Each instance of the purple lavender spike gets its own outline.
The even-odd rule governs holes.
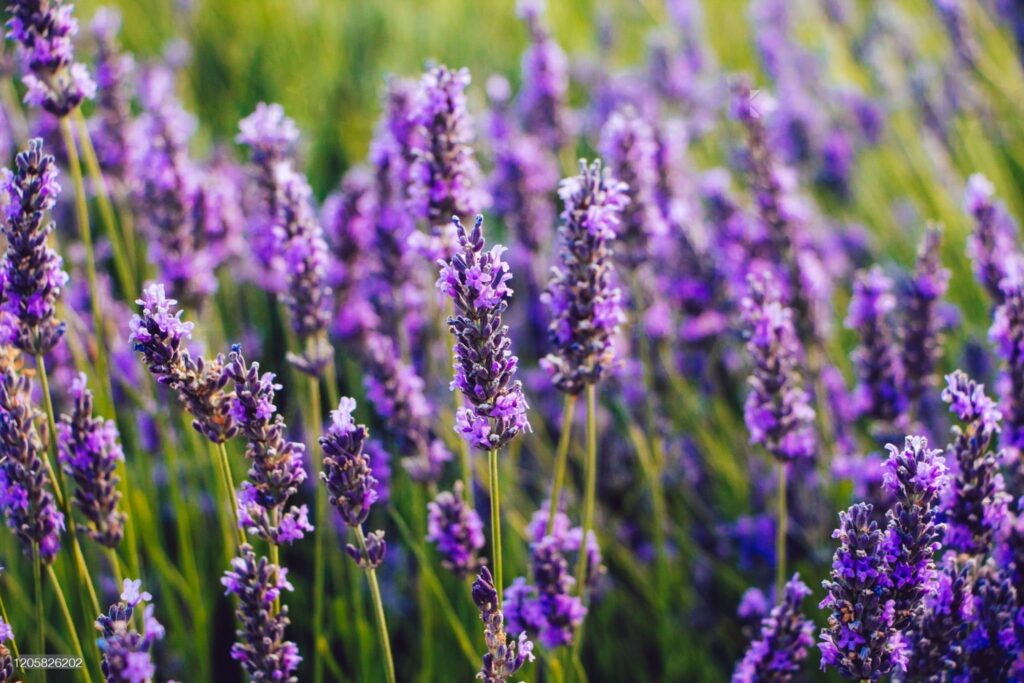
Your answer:
[[[120,601],[110,606],[107,614],[100,614],[94,624],[101,633],[97,640],[102,659],[101,664],[103,674],[106,681],[150,681],[156,676],[156,668],[152,658],[152,647],[165,636],[165,629],[154,617],[152,604],[145,606],[141,620],[142,634],[133,627],[133,618],[139,605],[153,598],[148,592],[140,592],[140,580],[125,579]]]
[[[240,627],[236,631],[237,642],[232,645],[231,655],[242,667],[251,680],[269,680],[285,683],[295,683],[299,680],[295,673],[301,660],[295,643],[285,640],[285,629],[290,624],[287,605],[275,612],[273,606],[284,590],[294,590],[287,578],[287,569],[270,563],[265,556],[257,558],[251,546],[243,544],[221,581],[228,595],[235,594],[239,600],[236,615]]]
[[[947,553],[941,570],[936,573],[933,589],[924,599],[924,610],[918,621],[908,631],[907,638],[912,644],[912,652],[908,660],[906,679],[940,683],[950,674],[962,659],[963,648],[962,644],[968,620],[967,604],[971,601],[971,563],[957,564],[953,553]]]
[[[26,73],[22,80],[27,88],[25,102],[37,106],[58,117],[68,116],[84,100],[95,97],[96,86],[84,64],[74,61],[73,39],[78,30],[78,22],[72,15],[73,5],[62,5],[61,0],[15,0],[6,6],[11,17],[7,22],[8,37],[18,42]]]
[[[974,264],[976,275],[994,301],[998,303],[1003,299],[1002,282],[1009,275],[1021,272],[1022,258],[1016,244],[1016,225],[1004,206],[994,199],[995,191],[990,181],[982,175],[975,173],[968,180],[964,201],[964,208],[974,221],[975,229],[968,242],[968,252]]]
[[[427,540],[435,544],[442,559],[442,565],[460,578],[475,574],[482,565],[486,563],[486,559],[478,556],[485,544],[482,521],[476,511],[465,502],[462,482],[456,480],[453,491],[441,491],[432,502],[428,503],[428,529]]]
[[[758,638],[752,642],[744,657],[737,665],[732,677],[732,683],[752,683],[759,682],[788,683],[800,669],[809,649],[814,643],[813,637],[814,623],[803,615],[801,606],[806,597],[811,596],[811,590],[795,574],[786,585],[783,598],[762,620]]]
[[[73,400],[72,413],[63,415],[57,425],[58,458],[66,474],[75,482],[74,503],[87,521],[80,529],[96,542],[109,548],[115,548],[121,541],[124,531],[125,514],[117,509],[121,495],[117,488],[119,479],[115,472],[119,463],[124,459],[115,422],[93,416],[93,394],[87,389],[85,374],[81,372],[72,383],[70,393]]]
[[[553,39],[541,16],[545,8],[545,0],[519,0],[517,4],[517,14],[527,25],[530,42],[523,56],[521,65],[522,83],[517,105],[522,129],[536,136],[550,149],[559,149],[567,138],[565,107],[569,81],[568,61],[564,52]]]
[[[90,129],[99,162],[106,180],[114,182],[120,192],[129,178],[129,157],[136,142],[135,130],[132,124],[131,102],[134,91],[133,81],[135,66],[132,56],[122,52],[118,39],[122,22],[120,13],[115,9],[102,6],[95,14],[91,23],[91,30],[96,43],[96,78],[97,86],[96,109],[90,121]]]
[[[485,566],[481,568],[472,586],[472,598],[479,610],[484,626],[484,634],[488,652],[484,653],[482,669],[477,676],[485,683],[505,683],[529,661],[534,661],[533,645],[527,638],[526,633],[520,633],[517,641],[512,641],[506,633],[503,614],[498,602],[498,595],[489,569]]]
[[[950,272],[941,266],[939,248],[942,234],[936,229],[928,229],[918,251],[917,263],[904,299],[905,316],[900,330],[901,360],[904,371],[904,392],[911,405],[917,406],[925,392],[931,390],[936,384],[935,371],[941,352],[943,322],[937,308],[948,287]]]
[[[1001,411],[1005,418],[1001,444],[1019,454],[1024,448],[1024,282],[1022,274],[1007,277],[1002,283],[1002,303],[997,306],[989,333],[989,337],[1003,361],[1003,366],[999,383],[1001,398]]]
[[[906,407],[906,397],[903,392],[903,367],[895,345],[892,317],[897,302],[891,291],[892,282],[877,266],[865,273],[860,273],[855,282],[853,294],[845,323],[847,328],[857,332],[861,341],[854,355],[859,380],[853,401],[861,414],[886,423],[896,423],[903,417]]]

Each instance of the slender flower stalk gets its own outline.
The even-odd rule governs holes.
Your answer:
[[[16,658],[19,657],[13,630],[9,623],[0,617],[0,683],[4,683],[14,680],[14,663],[11,655],[12,649]]]
[[[812,592],[795,574],[786,584],[782,599],[761,622],[759,637],[753,641],[743,658],[738,664],[732,676],[732,683],[788,683],[799,671],[809,649],[813,644],[814,623],[803,615],[801,604]]]
[[[528,639],[525,632],[520,633],[517,641],[511,641],[506,632],[499,596],[489,569],[485,566],[481,568],[472,586],[472,599],[480,611],[481,619],[484,624],[484,633],[487,649],[483,657],[483,666],[477,677],[485,683],[505,683],[523,667],[527,661],[534,661],[533,644]]]
[[[440,273],[436,286],[453,301],[455,314],[446,321],[455,341],[454,378],[450,387],[461,392],[468,405],[460,409],[456,417],[456,430],[470,444],[480,450],[488,451],[491,501],[492,549],[500,604],[502,573],[501,558],[500,511],[497,452],[519,433],[531,429],[526,413],[528,407],[520,382],[515,379],[519,359],[512,354],[508,328],[501,322],[512,295],[509,268],[502,258],[504,248],[499,245],[486,252],[482,228],[483,218],[478,216],[473,230],[468,234],[458,217],[453,217],[459,248],[448,261],[439,261]]]
[[[346,549],[355,562],[365,571],[374,601],[375,618],[384,659],[386,676],[389,683],[395,683],[395,673],[390,644],[376,572],[384,558],[386,547],[382,531],[376,531],[367,536],[363,534],[362,526],[378,496],[377,481],[372,475],[369,460],[363,450],[369,432],[364,425],[356,424],[352,415],[356,405],[354,399],[342,397],[336,410],[331,413],[332,422],[326,434],[319,439],[323,453],[323,468],[319,476],[329,493],[329,502],[337,510],[345,524],[354,530],[359,546],[348,545]]]
[[[145,605],[141,618],[142,632],[138,632],[133,626],[133,618],[140,605],[153,599],[149,592],[141,591],[141,580],[124,579],[119,602],[112,604],[107,613],[99,615],[95,622],[96,629],[101,633],[97,641],[102,657],[102,671],[106,681],[113,683],[119,681],[150,681],[156,676],[156,669],[152,656],[153,645],[164,638],[165,629],[155,618],[153,604]]]

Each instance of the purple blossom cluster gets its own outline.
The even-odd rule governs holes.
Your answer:
[[[478,556],[485,544],[482,521],[474,508],[469,506],[464,497],[463,482],[456,481],[452,491],[442,491],[427,506],[427,540],[436,545],[443,566],[460,578],[476,574],[480,567],[486,564],[486,559]]]
[[[155,617],[153,604],[145,605],[140,621],[143,629],[141,633],[135,629],[133,619],[139,605],[152,600],[152,596],[147,592],[141,591],[141,580],[124,579],[120,602],[112,604],[106,614],[100,614],[94,624],[101,634],[96,640],[102,657],[101,666],[106,682],[122,681],[141,682],[152,680],[156,674],[156,667],[152,655],[153,645],[164,638],[165,630]]]
[[[287,569],[271,564],[266,557],[257,557],[251,545],[243,544],[221,581],[227,595],[236,595],[238,603],[236,616],[240,626],[236,632],[237,641],[232,645],[231,657],[239,662],[251,680],[280,681],[286,683],[295,683],[299,680],[295,673],[302,659],[295,643],[285,640],[285,630],[290,622],[286,605],[277,610],[273,607],[285,590],[295,590],[287,578]]]
[[[504,248],[499,245],[486,252],[482,228],[483,218],[478,216],[473,231],[468,233],[456,216],[454,220],[459,248],[449,261],[439,261],[440,273],[436,287],[454,302],[455,315],[446,322],[455,339],[454,378],[450,387],[462,393],[469,405],[460,409],[456,417],[456,431],[473,446],[481,450],[498,450],[519,433],[530,429],[526,412],[528,407],[520,381],[514,379],[519,361],[512,353],[507,327],[502,324],[502,317],[512,296],[508,283],[512,275],[502,257]]]
[[[17,155],[14,170],[3,169],[2,186],[5,201],[3,234],[6,239],[6,252],[0,265],[2,272],[2,311],[4,315],[2,336],[5,342],[12,343],[27,354],[39,355],[50,352],[64,334],[65,324],[56,318],[56,303],[69,276],[63,271],[63,260],[49,245],[49,237],[54,229],[54,223],[45,221],[47,213],[54,207],[60,188],[56,181],[58,170],[53,156],[44,153],[42,139],[32,139],[26,151]]]
[[[548,148],[559,149],[567,138],[566,103],[569,81],[568,60],[564,52],[553,39],[541,18],[545,5],[544,0],[518,0],[517,13],[526,24],[530,42],[522,57],[521,69],[523,84],[518,95],[517,106],[522,128],[531,132]]]
[[[1003,368],[998,384],[1001,396],[1001,412],[1005,419],[1001,436],[1001,444],[1019,454],[1024,447],[1024,279],[1017,275],[1011,275],[1002,281],[1002,303],[996,307],[989,337],[1003,362]]]
[[[11,651],[6,644],[14,642],[14,633],[12,627],[0,617],[0,682],[14,681],[14,663],[11,655]]]
[[[0,503],[8,525],[25,545],[25,553],[31,555],[33,546],[37,546],[40,557],[46,563],[53,562],[60,547],[60,535],[65,527],[65,517],[58,508],[52,492],[49,468],[44,464],[45,448],[35,425],[40,413],[33,406],[31,381],[27,375],[7,366],[0,377]]]
[[[484,626],[484,635],[488,651],[483,655],[483,665],[477,677],[485,683],[505,683],[521,669],[527,661],[534,661],[533,644],[527,637],[526,632],[518,634],[518,640],[512,640],[505,629],[503,612],[498,601],[498,595],[489,569],[485,566],[480,569],[472,587],[472,598],[480,613]]]
[[[950,272],[941,266],[940,255],[941,233],[936,229],[928,229],[919,247],[915,269],[903,297],[904,317],[898,334],[901,362],[904,375],[903,391],[910,406],[920,406],[923,396],[934,388],[936,381],[936,369],[941,352],[942,336],[944,324],[940,314],[939,305],[949,286]]]
[[[132,99],[134,92],[135,61],[131,55],[122,51],[119,42],[119,36],[122,26],[122,17],[116,9],[102,6],[94,15],[90,28],[96,44],[95,65],[97,90],[95,111],[90,121],[90,132],[105,179],[122,186],[128,181],[129,161],[137,140],[135,128],[132,124]]]
[[[273,373],[260,373],[259,363],[247,363],[237,344],[229,356],[225,374],[233,381],[235,389],[230,411],[238,430],[246,441],[246,457],[250,461],[249,480],[244,482],[239,495],[238,524],[248,532],[277,545],[292,543],[313,530],[306,505],[288,507],[288,503],[306,479],[304,463],[305,445],[285,439],[286,425],[275,404],[275,392],[281,388]]]
[[[894,326],[891,317],[898,301],[892,292],[892,281],[876,266],[856,279],[846,321],[846,327],[857,332],[860,344],[854,354],[858,383],[853,399],[858,410],[863,415],[890,424],[898,422],[906,411],[906,398],[904,394],[904,370],[895,341]]]
[[[11,18],[7,22],[8,36],[19,44],[25,71],[23,82],[26,87],[25,102],[42,108],[55,116],[64,117],[73,111],[85,100],[95,97],[96,85],[84,64],[75,61],[73,40],[78,31],[78,21],[73,17],[73,5],[63,5],[60,0],[14,0],[6,6]]]
[[[124,457],[115,423],[93,415],[93,394],[87,387],[85,374],[81,373],[72,383],[70,393],[73,403],[72,412],[62,415],[57,427],[57,440],[58,458],[65,472],[75,484],[73,502],[87,522],[79,528],[96,542],[109,548],[116,548],[122,540],[126,515],[117,508],[122,494],[118,489],[119,478],[115,471]]]
[[[1021,256],[1015,242],[1017,227],[1004,206],[996,201],[994,187],[986,177],[980,174],[974,174],[968,180],[964,198],[964,208],[974,222],[974,230],[968,242],[968,252],[974,264],[976,275],[994,301],[1001,302],[1003,297],[1002,284],[1006,277],[1020,272]]]
[[[763,445],[775,458],[785,462],[814,456],[816,440],[813,424],[815,414],[808,394],[803,388],[799,369],[803,355],[793,322],[793,313],[781,300],[774,281],[768,274],[751,275],[748,292],[740,304],[748,337],[747,347],[754,362],[754,369],[749,380],[751,389],[744,407],[744,415],[751,443]]]
[[[801,665],[813,643],[814,623],[805,617],[802,611],[802,603],[812,592],[799,578],[795,575],[785,586],[783,598],[762,620],[758,638],[753,641],[731,677],[732,683],[752,683],[764,681],[787,683],[800,669]]]
[[[559,390],[578,395],[587,385],[596,383],[613,369],[615,362],[614,334],[625,319],[621,304],[621,293],[615,282],[612,248],[623,207],[628,203],[624,185],[610,177],[598,159],[589,165],[580,161],[580,175],[563,180],[558,191],[564,203],[559,230],[559,265],[552,268],[550,281],[543,298],[552,315],[548,333],[553,350],[540,361]]]

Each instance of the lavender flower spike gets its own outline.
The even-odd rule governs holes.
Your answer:
[[[336,411],[331,412],[332,422],[326,434],[320,438],[319,442],[323,451],[323,468],[319,476],[329,492],[329,501],[338,511],[346,525],[353,528],[360,527],[366,521],[371,507],[378,497],[376,480],[372,474],[368,457],[362,449],[368,436],[368,430],[364,425],[356,424],[352,415],[356,405],[355,399],[343,396]],[[349,545],[348,552],[362,566],[377,567],[383,559],[383,541],[381,532],[378,542],[380,556],[373,558],[365,556],[359,548]]]
[[[232,394],[224,389],[230,379],[224,371],[223,356],[218,356],[210,362],[199,356],[195,360],[184,346],[191,337],[192,323],[181,321],[182,311],[177,310],[177,300],[166,298],[163,285],[153,284],[144,289],[143,298],[136,301],[142,308],[141,314],[134,315],[130,322],[130,340],[158,382],[177,392],[184,407],[193,417],[193,427],[214,443],[223,443],[238,432],[231,414]]]
[[[545,4],[544,0],[518,0],[517,13],[525,22],[529,31],[530,43],[522,58],[521,70],[523,82],[518,101],[518,106],[522,128],[537,136],[551,149],[559,149],[566,139],[566,114],[565,107],[569,81],[568,61],[564,52],[553,39],[541,18]]]
[[[1002,444],[1019,454],[1024,448],[1024,280],[1021,273],[1009,276],[1002,281],[1002,303],[996,308],[989,336],[1004,363],[999,383],[1002,397],[1001,410],[1006,419],[1002,436]]]
[[[62,258],[47,245],[48,236],[54,229],[53,223],[44,223],[45,213],[53,208],[61,187],[56,183],[57,169],[53,156],[43,153],[42,139],[32,139],[26,151],[17,155],[13,171],[3,169],[2,187],[5,198],[3,234],[7,242],[6,253],[2,261],[3,299],[2,310],[17,321],[13,344],[26,353],[35,355],[48,353],[64,335],[65,325],[55,319],[55,304],[69,276],[62,270]]]
[[[0,506],[4,511],[7,524],[18,536],[26,546],[26,552],[31,552],[32,544],[38,544],[41,558],[48,563],[53,561],[60,547],[60,534],[65,527],[64,515],[59,511],[49,487],[51,483],[42,456],[46,452],[35,426],[38,412],[33,408],[30,379],[7,367],[0,376]]]
[[[991,182],[983,175],[975,173],[968,180],[964,201],[964,208],[974,221],[974,231],[968,242],[968,252],[973,262],[977,278],[997,304],[1002,301],[1002,281],[1008,275],[1018,271],[1022,263],[1022,257],[1015,243],[1016,225],[1004,206],[994,198],[995,190]]]
[[[928,229],[919,248],[916,267],[906,297],[904,322],[900,330],[901,357],[905,378],[903,390],[909,402],[916,405],[924,393],[935,385],[935,370],[941,351],[941,324],[937,309],[938,303],[948,288],[950,273],[941,266],[939,248],[942,233],[936,229]]]
[[[877,420],[892,423],[900,419],[906,409],[906,398],[903,393],[903,368],[895,347],[892,325],[889,318],[896,306],[896,300],[891,291],[892,281],[877,266],[865,273],[860,273],[856,280],[845,324],[847,328],[858,332],[860,343],[854,357],[859,380],[854,399],[855,404],[861,413]]]
[[[996,531],[1001,528],[1006,518],[1010,496],[1006,492],[997,456],[990,450],[1002,416],[994,401],[985,394],[984,386],[969,379],[965,373],[958,370],[946,377],[948,385],[941,396],[965,425],[952,427],[954,439],[948,450],[957,465],[948,493],[945,497],[943,506],[947,525],[945,543],[953,549],[972,555],[984,554],[988,549]]]
[[[762,620],[759,638],[753,641],[731,677],[732,683],[788,683],[799,670],[808,650],[813,644],[814,623],[805,617],[801,609],[801,604],[812,592],[795,574],[785,586],[783,598]]]
[[[94,541],[109,548],[115,548],[123,538],[125,515],[117,509],[121,495],[117,488],[119,478],[115,473],[119,462],[124,460],[116,424],[112,421],[93,416],[93,394],[87,389],[85,373],[80,373],[72,382],[70,394],[74,402],[71,414],[62,415],[57,427],[58,458],[65,471],[75,483],[74,503],[88,522],[80,527]]]
[[[481,568],[472,586],[472,597],[481,614],[487,650],[483,657],[483,666],[477,677],[485,683],[505,683],[529,661],[534,661],[533,646],[524,633],[519,634],[518,641],[510,641],[505,631],[503,614],[498,604],[498,595],[489,569],[485,566]]]
[[[239,624],[236,634],[238,641],[232,646],[231,655],[242,667],[251,681],[278,681],[284,683],[297,683],[298,678],[295,673],[301,660],[296,644],[284,639],[285,628],[290,623],[287,606],[282,606],[279,612],[274,612],[274,604],[284,590],[292,591],[294,587],[287,581],[287,569],[273,565],[264,557],[257,558],[251,546],[244,544],[240,547],[239,556],[232,560],[231,567],[221,580],[228,595],[233,594],[239,599],[236,614]]]
[[[249,533],[279,545],[300,539],[313,528],[308,519],[308,508],[304,505],[287,507],[288,501],[307,478],[303,462],[305,448],[303,444],[285,440],[286,426],[274,403],[275,392],[280,388],[272,373],[260,373],[259,363],[247,364],[237,344],[230,354],[225,373],[235,384],[235,394],[231,406],[231,413],[239,430],[246,439],[246,457],[250,461],[249,480],[243,483],[239,501],[238,519],[241,526]]]
[[[13,643],[14,639],[13,628],[0,617],[0,683],[4,683],[14,680],[14,668],[13,661],[10,650],[6,644],[9,641]]]
[[[427,540],[435,544],[442,557],[442,565],[461,579],[476,572],[486,562],[486,558],[479,558],[478,554],[485,544],[482,521],[476,511],[465,502],[463,495],[463,485],[461,481],[456,481],[452,492],[444,491],[438,494],[434,500],[428,504],[428,531]]]
[[[453,71],[441,64],[429,70],[422,78],[411,116],[415,131],[410,172],[409,205],[413,214],[436,228],[442,228],[451,216],[475,215],[484,207],[486,196],[481,185],[481,172],[472,148],[474,132],[464,92],[470,81],[469,71],[465,69]]]
[[[626,186],[610,178],[598,159],[589,165],[580,160],[580,175],[563,180],[558,191],[565,205],[559,230],[559,266],[553,267],[547,291],[541,296],[553,315],[548,334],[554,350],[541,361],[559,390],[578,395],[586,385],[595,383],[613,369],[615,361],[614,335],[624,316],[621,306],[621,292],[614,284],[614,269],[611,246],[623,207],[627,204]]]
[[[822,583],[828,594],[819,606],[831,610],[827,626],[821,630],[819,646],[822,656],[821,667],[834,666],[843,677],[859,681],[867,680],[874,681],[896,668],[905,669],[905,652],[897,632],[894,628],[894,602],[890,596],[890,581],[882,548],[883,536],[876,522],[871,520],[872,505],[860,503],[840,513],[840,526],[832,535],[841,542],[833,557],[831,579]]]
[[[889,566],[894,604],[894,628],[903,630],[919,620],[924,598],[937,579],[933,558],[940,546],[945,526],[936,522],[937,504],[948,483],[948,473],[942,451],[928,449],[927,439],[919,436],[907,436],[902,450],[891,444],[885,445],[890,454],[884,465],[883,485],[896,499],[895,505],[887,512],[888,523],[882,548]]]
[[[754,369],[749,380],[751,390],[746,400],[744,412],[751,443],[761,444],[778,460],[784,462],[813,456],[815,448],[814,413],[808,394],[803,388],[799,368],[803,354],[793,323],[793,311],[783,304],[773,279],[766,273],[755,273],[748,278],[748,293],[741,302],[744,322],[749,336],[747,347],[754,361]]]
[[[507,283],[511,278],[508,266],[502,259],[504,248],[499,245],[486,252],[482,229],[483,217],[478,215],[473,231],[469,234],[456,216],[452,218],[457,233],[459,248],[449,261],[439,261],[440,273],[436,287],[453,300],[455,315],[446,322],[455,339],[454,378],[450,387],[462,392],[469,406],[460,409],[456,417],[456,430],[472,445],[482,450],[498,450],[519,433],[530,429],[526,412],[528,407],[520,381],[515,379],[519,359],[511,352],[507,326],[502,325],[502,316],[513,294]]]
[[[78,21],[72,16],[73,6],[61,4],[61,0],[14,0],[6,6],[11,16],[7,23],[8,36],[19,43],[26,73],[22,80],[27,88],[25,101],[34,106],[39,106],[55,116],[64,117],[76,109],[83,100],[94,98],[96,85],[83,64],[74,61],[73,38],[78,30]]]
[[[153,615],[153,607],[150,603],[144,608],[142,620],[143,632],[139,633],[133,628],[133,617],[138,606],[153,597],[147,592],[139,592],[141,581],[125,579],[120,601],[110,606],[107,614],[98,616],[94,624],[101,634],[97,641],[102,658],[101,666],[105,680],[111,683],[118,681],[128,681],[141,683],[152,680],[157,675],[151,652],[153,645],[164,637],[165,630]]]

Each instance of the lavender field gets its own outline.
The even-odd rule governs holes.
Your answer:
[[[875,681],[957,683],[1024,680],[1024,246],[1017,226],[1024,204],[1024,4],[1010,0],[508,0],[108,0],[9,0],[0,70],[0,500],[0,681],[257,682],[451,682],[519,683]]]

